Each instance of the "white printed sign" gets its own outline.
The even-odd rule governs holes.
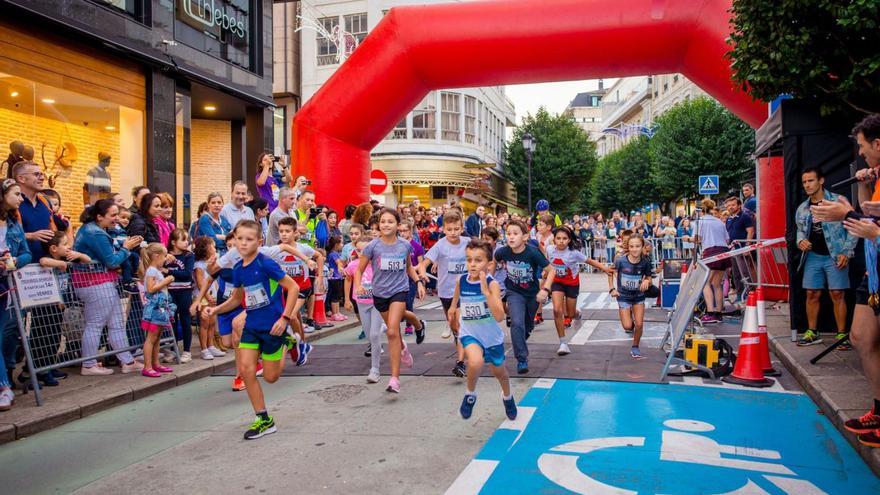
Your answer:
[[[62,302],[58,285],[57,280],[53,271],[35,264],[29,264],[15,271],[13,275],[15,282],[15,288],[18,294],[20,303],[22,308],[27,308],[46,304]]]

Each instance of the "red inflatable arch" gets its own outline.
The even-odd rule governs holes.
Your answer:
[[[766,119],[766,105],[750,98],[731,83],[730,63],[724,56],[728,49],[730,0],[507,0],[401,7],[392,9],[358,48],[297,114],[293,123],[294,160],[299,173],[312,179],[319,201],[337,208],[369,198],[370,152],[430,90],[681,72],[752,126],[757,127]]]

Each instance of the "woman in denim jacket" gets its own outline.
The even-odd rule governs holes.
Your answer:
[[[118,208],[112,199],[102,199],[86,209],[80,218],[83,225],[76,234],[74,249],[90,257],[96,263],[91,270],[72,273],[73,287],[78,298],[82,301],[85,324],[82,339],[82,356],[96,355],[103,327],[108,327],[108,339],[113,350],[128,347],[122,307],[118,297],[117,285],[118,277],[117,269],[128,258],[130,250],[140,245],[143,239],[139,236],[129,237],[123,244],[122,250],[116,250],[107,230],[116,223]],[[117,354],[122,366],[122,373],[140,372],[143,366],[136,362],[128,351]],[[112,374],[113,370],[102,368],[94,358],[83,362],[81,373],[85,375],[105,375]]]
[[[15,356],[18,345],[18,325],[7,325],[12,315],[11,310],[6,310],[8,298],[6,275],[17,268],[29,264],[32,259],[19,218],[18,207],[22,201],[21,193],[15,179],[5,179],[0,187],[0,197],[2,201],[0,208],[0,274],[2,274],[0,302],[0,347],[2,351],[0,355],[0,411],[9,410],[14,402],[14,393],[11,388],[12,374],[15,367]]]

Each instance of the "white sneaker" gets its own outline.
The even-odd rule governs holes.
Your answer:
[[[207,349],[203,349],[200,355],[202,360],[212,360],[214,359],[214,355]]]
[[[303,330],[306,334],[314,333],[316,330],[315,328],[309,325],[304,325]]]
[[[136,373],[140,373],[144,368],[143,364],[136,361],[131,362],[133,363],[127,364],[121,364],[121,371],[123,374]]]
[[[114,373],[113,369],[105,368],[100,365],[96,365],[92,367],[81,367],[81,375],[86,376],[97,376],[110,375]]]
[[[14,402],[14,394],[9,389],[5,389],[2,391],[0,391],[0,411],[6,411],[10,410]]]
[[[190,352],[183,352],[181,353],[180,362],[183,363],[187,363],[192,361],[192,356]]]
[[[380,380],[380,375],[379,371],[371,370],[366,379],[367,383],[371,383],[372,384],[378,383]]]
[[[560,343],[560,345],[557,351],[557,355],[561,356],[570,354],[571,350],[570,352],[569,346],[565,343]]]
[[[447,328],[446,326],[440,336],[444,339],[448,339],[453,336],[452,335],[452,330],[447,325]]]
[[[223,351],[219,350],[219,349],[212,345],[213,346],[209,346],[207,350],[215,357],[222,357],[226,355],[227,354]]]

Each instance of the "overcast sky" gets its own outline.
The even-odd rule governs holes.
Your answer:
[[[598,89],[598,80],[587,80],[585,81],[576,81],[508,86],[506,88],[506,94],[514,103],[516,110],[517,123],[521,122],[522,118],[528,113],[535,114],[539,107],[545,106],[550,113],[561,113],[575,96],[578,93]],[[616,79],[606,79],[603,84],[607,89]]]

